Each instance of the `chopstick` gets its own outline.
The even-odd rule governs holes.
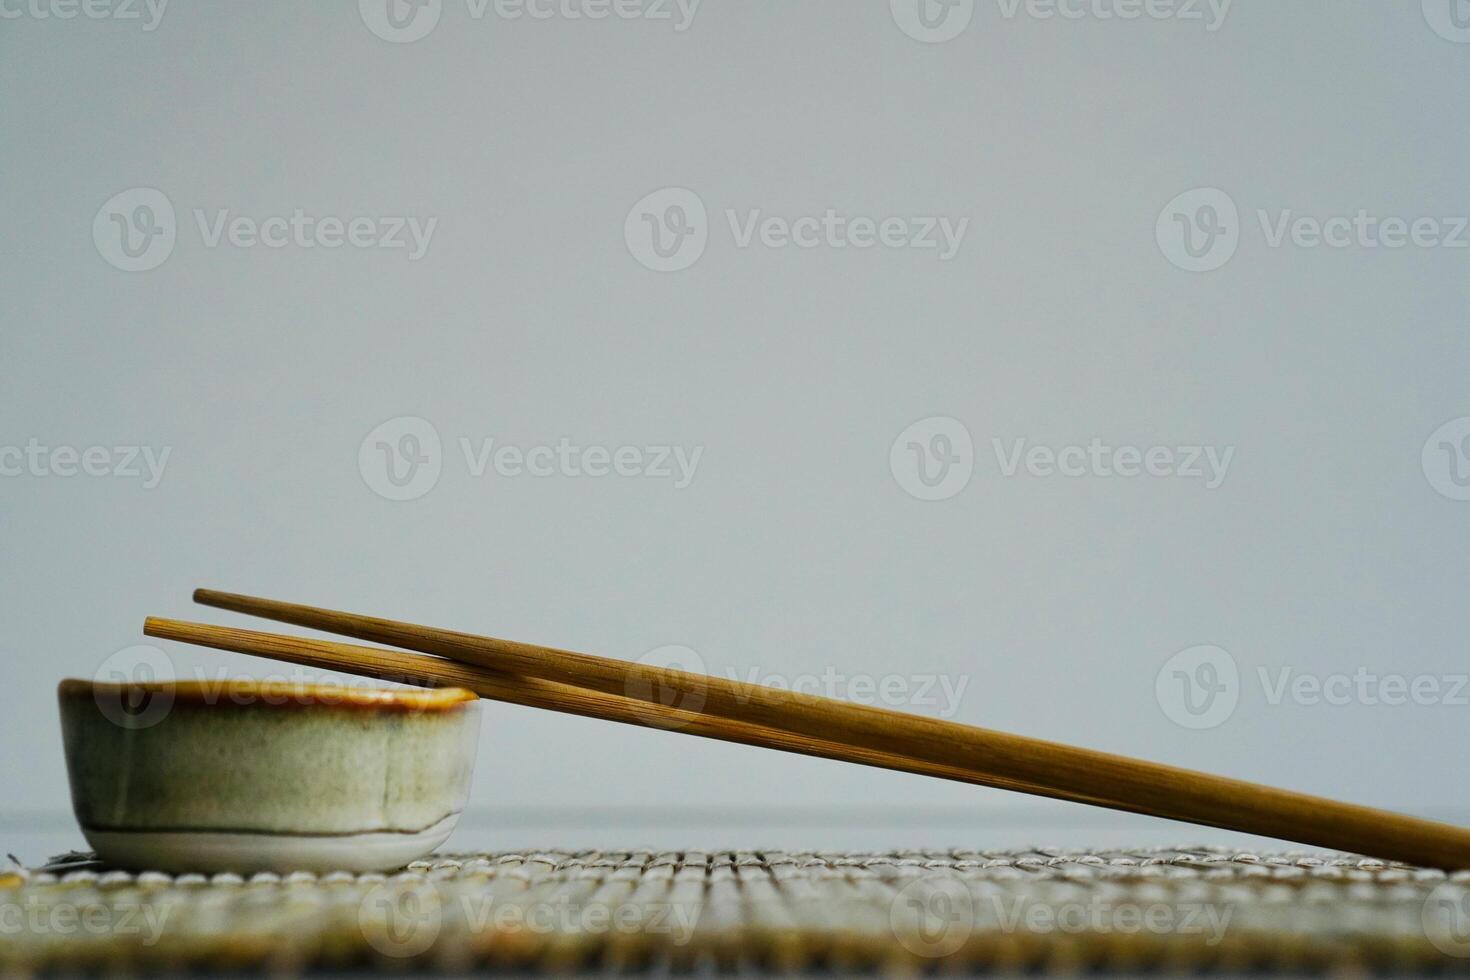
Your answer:
[[[854,747],[743,722],[532,678],[522,678],[441,658],[370,647],[151,617],[145,621],[144,632],[150,636],[396,682],[432,687],[462,687],[483,698],[657,729],[671,729],[704,737],[1062,799],[1129,810],[1125,804],[1065,793],[960,769]]]
[[[1151,815],[1435,867],[1470,868],[1470,829],[1199,772],[880,708],[567,651],[291,603],[201,589],[193,595],[198,603],[446,657],[494,670],[620,696],[640,697],[661,688],[702,697],[702,713],[812,739],[963,771],[975,782],[1004,780],[1028,793],[1041,786],[1049,793]]]

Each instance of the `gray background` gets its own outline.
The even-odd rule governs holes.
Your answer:
[[[1451,819],[1467,807],[1464,705],[1269,704],[1256,669],[1452,676],[1465,671],[1462,557],[1470,540],[1470,505],[1438,494],[1419,463],[1429,433],[1469,411],[1466,250],[1269,247],[1254,214],[1467,215],[1466,46],[1435,34],[1416,2],[1238,0],[1219,31],[1181,20],[1008,19],[988,0],[956,39],[929,45],[905,36],[885,2],[705,0],[688,31],[654,20],[473,19],[462,0],[446,0],[438,28],[413,44],[381,41],[350,3],[173,3],[154,32],[119,20],[0,19],[1,444],[172,447],[159,487],[121,478],[0,477],[1,828],[21,851],[74,842],[53,691],[62,676],[92,676],[156,614],[249,625],[188,602],[202,584],[634,658],[668,643],[696,649],[709,671],[965,677],[958,720]],[[488,705],[466,844],[704,842],[851,846],[1217,840],[1229,835],[605,723]],[[953,261],[924,250],[736,247],[726,211],[968,217],[969,229]],[[469,475],[457,439],[705,447],[691,487],[651,479]],[[205,247],[193,209],[253,215],[414,215],[439,221],[424,259],[389,250]],[[1115,444],[1237,447],[1220,489],[1190,479],[1001,476],[990,440],[1083,445],[1093,436]],[[623,221],[640,197],[665,186],[692,188],[709,208],[709,248],[687,271],[654,273],[630,254]],[[1240,250],[1217,272],[1182,272],[1161,253],[1154,224],[1171,197],[1198,186],[1224,189],[1240,208]],[[404,503],[375,495],[357,465],[364,436],[398,415],[428,418],[444,440],[443,475],[431,493]],[[92,220],[109,197],[136,186],[160,189],[178,210],[178,246],[156,270],[120,272],[93,245]],[[915,500],[889,470],[889,447],[904,428],[930,415],[959,418],[975,439],[974,478],[949,500]],[[1173,653],[1218,644],[1240,665],[1239,706],[1223,724],[1196,732],[1174,724],[1155,697],[1155,676]],[[166,645],[179,675],[269,674],[269,662]]]

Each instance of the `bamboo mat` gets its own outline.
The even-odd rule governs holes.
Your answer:
[[[513,970],[861,970],[954,972],[963,970],[1360,971],[1459,970],[1470,967],[1470,873],[1451,874],[1364,859],[1298,854],[1252,854],[1204,848],[1190,850],[835,853],[763,851],[518,852],[437,856],[394,875],[170,875],[108,871],[75,854],[40,869],[0,872],[0,973],[257,969],[277,973],[364,968],[458,972],[489,967]]]

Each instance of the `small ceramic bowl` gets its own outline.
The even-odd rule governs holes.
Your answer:
[[[84,835],[102,861],[121,868],[173,872],[387,871],[424,857],[447,839],[467,799],[478,737],[479,709],[475,694],[460,689],[386,690],[260,682],[101,683],[66,679],[58,691],[73,805]]]

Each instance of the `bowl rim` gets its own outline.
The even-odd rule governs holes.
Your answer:
[[[169,696],[174,700],[217,708],[279,707],[322,708],[344,707],[430,711],[454,711],[478,701],[478,694],[463,688],[361,688],[338,684],[240,678],[222,681],[187,680],[169,681],[108,682],[67,677],[58,684],[57,695],[61,701],[113,696],[138,691]]]

